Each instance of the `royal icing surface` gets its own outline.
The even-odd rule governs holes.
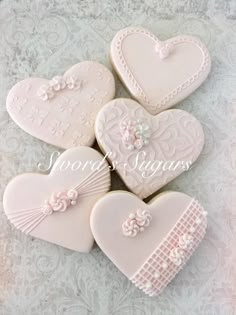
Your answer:
[[[91,210],[96,201],[108,191],[110,186],[110,171],[107,163],[99,152],[87,147],[78,147],[66,151],[58,158],[49,175],[31,174],[25,174],[15,177],[8,185],[4,193],[3,202],[5,213],[12,224],[23,232],[47,241],[76,251],[87,252],[92,248],[93,242],[93,238],[90,227],[89,222]]]
[[[95,140],[94,127],[95,118],[97,113],[102,107],[106,103],[114,97],[115,89],[115,84],[113,76],[109,70],[103,65],[93,61],[84,61],[73,66],[62,76],[56,76],[50,80],[39,78],[28,78],[16,84],[10,91],[7,98],[7,110],[13,120],[24,130],[30,134],[46,142],[65,149],[77,146],[91,146]]]
[[[97,139],[100,146],[109,159],[114,165],[117,171],[129,189],[143,199],[155,192],[182,173],[195,162],[203,148],[204,142],[204,134],[200,123],[191,115],[183,110],[173,109],[165,111],[155,116],[150,115],[141,105],[130,99],[116,99],[105,105],[99,113],[96,120],[95,129]]]
[[[207,213],[202,207],[199,202],[185,194],[177,192],[168,192],[161,194],[146,204],[136,196],[130,193],[122,191],[108,193],[97,202],[94,207],[91,216],[91,226],[93,234],[97,243],[104,252],[119,269],[139,288],[149,295],[154,296],[160,293],[183,267],[204,237],[207,225]],[[148,225],[142,232],[132,228],[128,231],[136,230],[135,235],[128,234],[124,233],[124,222],[128,222],[130,226],[135,226],[135,221],[132,225],[130,222],[135,219],[136,215],[130,216],[141,209],[152,218]]]
[[[115,36],[111,45],[111,56],[112,62],[117,72],[130,92],[150,113],[155,115],[184,99],[200,86],[206,78],[211,68],[211,61],[209,53],[204,44],[198,38],[184,35],[169,39],[163,42],[149,31],[143,28],[137,27],[128,27],[118,32]]]

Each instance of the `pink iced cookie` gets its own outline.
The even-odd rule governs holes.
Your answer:
[[[13,179],[8,185],[4,193],[3,202],[5,213],[12,224],[18,229],[34,237],[74,250],[82,252],[89,252],[92,247],[94,241],[89,224],[91,210],[96,201],[108,191],[110,186],[110,171],[107,163],[101,154],[94,150],[88,147],[79,147],[65,151],[56,161],[49,175],[35,174],[32,173],[20,175]]]
[[[143,199],[155,192],[189,168],[198,157],[204,145],[204,134],[200,123],[191,115],[183,110],[173,109],[165,111],[155,116],[151,115],[137,102],[130,99],[116,99],[106,104],[98,114],[95,125],[95,132],[99,145],[115,168],[129,189]]]
[[[136,196],[130,193],[121,191],[108,193],[97,202],[94,207],[91,216],[91,226],[92,232],[96,241],[99,246],[115,265],[139,288],[149,295],[154,296],[158,295],[168,284],[183,267],[199,244],[204,237],[207,225],[206,213],[198,202],[194,199],[185,194],[177,192],[166,192],[153,199],[149,204],[144,203]]]
[[[165,41],[161,41],[147,30],[139,27],[128,27],[118,32],[113,39],[111,46],[111,56],[112,62],[118,74],[130,92],[150,113],[155,115],[179,102],[188,96],[201,85],[206,78],[211,68],[211,61],[209,53],[204,44],[197,38],[184,35],[169,39]]]
[[[33,136],[53,145],[63,148],[69,148],[81,145],[91,146],[95,140],[94,127],[94,123],[97,113],[103,105],[113,98],[115,93],[115,82],[112,74],[106,67],[99,63],[91,61],[84,61],[73,66],[62,76],[57,76],[50,80],[39,78],[28,78],[16,84],[10,91],[7,98],[7,110],[13,120],[25,131]]]

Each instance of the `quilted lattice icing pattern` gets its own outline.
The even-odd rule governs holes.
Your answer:
[[[185,211],[174,227],[163,241],[144,263],[142,267],[133,275],[130,280],[147,294],[151,296],[158,295],[162,290],[175,276],[187,261],[204,237],[207,225],[206,214],[207,214],[199,203],[199,202],[193,199],[189,206]],[[178,241],[181,240],[187,232],[192,238],[192,242],[184,250],[179,247]]]

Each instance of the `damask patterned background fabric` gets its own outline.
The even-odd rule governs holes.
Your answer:
[[[236,214],[233,204],[236,200],[234,191],[236,187],[236,94],[235,90],[236,78],[236,2],[232,0],[189,0],[163,0],[109,1],[11,0],[1,0],[0,5],[0,167],[1,172],[0,247],[0,315],[49,315],[53,314],[106,315],[236,315]],[[89,255],[70,251],[27,236],[15,230],[5,217],[2,207],[2,195],[7,182],[16,175],[25,172],[38,172],[38,163],[47,163],[51,154],[56,148],[32,137],[23,131],[11,120],[6,111],[5,104],[7,92],[16,82],[29,76],[43,76],[49,78],[62,73],[73,64],[86,59],[96,60],[105,64],[111,69],[109,58],[109,48],[111,40],[117,31],[129,25],[141,25],[151,30],[163,40],[181,33],[199,36],[209,49],[213,61],[211,73],[207,80],[198,90],[177,106],[193,114],[203,124],[206,140],[205,148],[199,160],[190,171],[179,177],[162,190],[173,189],[197,197],[209,213],[209,226],[206,238],[184,269],[158,298],[150,298],[134,287],[96,246]],[[129,96],[117,79],[117,96]],[[113,190],[124,186],[114,173]]]

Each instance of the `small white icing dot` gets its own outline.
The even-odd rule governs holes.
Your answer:
[[[195,232],[195,228],[192,226],[190,229],[190,233],[194,233]]]
[[[146,284],[146,288],[148,289],[152,287],[152,285],[151,281],[148,281]]]
[[[72,200],[71,203],[71,205],[76,205],[76,201],[74,200]]]
[[[203,211],[203,215],[205,218],[208,214],[208,212],[207,211]]]
[[[132,212],[129,216],[130,219],[134,219],[135,218],[135,214],[133,213]]]
[[[157,270],[154,275],[154,278],[158,279],[160,276],[160,274]]]
[[[196,219],[196,223],[198,226],[201,222],[201,219],[199,218]]]
[[[168,267],[168,266],[167,262],[163,262],[162,267],[163,269],[167,269]]]

